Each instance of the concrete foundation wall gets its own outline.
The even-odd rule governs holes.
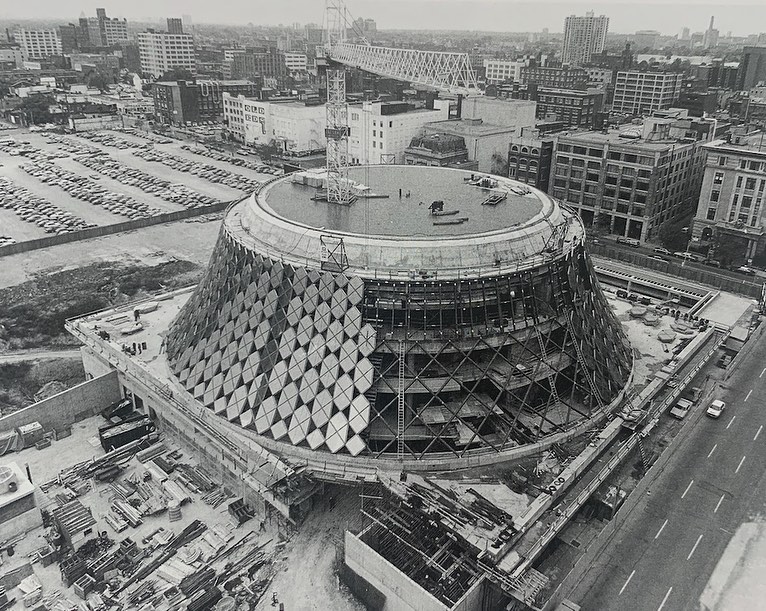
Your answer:
[[[345,563],[348,568],[366,581],[385,596],[386,601],[382,609],[386,611],[450,611],[447,607],[368,546],[355,535],[346,530],[345,537]]]
[[[41,424],[46,431],[54,430],[60,432],[71,427],[74,423],[97,414],[104,408],[121,398],[120,387],[116,370],[106,374],[86,381],[49,398],[29,406],[0,419],[0,433],[15,429],[22,425],[37,421]]]

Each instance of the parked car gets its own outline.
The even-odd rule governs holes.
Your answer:
[[[686,417],[693,405],[693,402],[688,399],[682,398],[681,397],[671,409],[669,413],[671,416],[679,420],[681,420]]]
[[[616,242],[619,244],[624,244],[636,248],[640,247],[640,242],[638,239],[623,237],[622,236],[617,238]]]
[[[661,247],[657,247],[653,249],[654,254],[655,253],[667,255],[671,255],[671,253],[667,248]]]
[[[756,270],[748,266],[743,265],[735,269],[739,272],[747,275],[754,276],[756,272]]]

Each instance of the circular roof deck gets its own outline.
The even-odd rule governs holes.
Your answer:
[[[471,172],[444,168],[382,165],[352,169],[350,178],[369,186],[373,194],[389,197],[360,198],[348,206],[312,200],[312,196],[323,195],[324,190],[301,183],[301,176],[287,176],[267,184],[253,195],[230,208],[225,219],[224,229],[244,247],[285,262],[311,267],[322,265],[323,257],[342,240],[346,267],[363,277],[406,276],[415,270],[437,273],[441,278],[503,273],[522,267],[534,267],[584,237],[584,229],[576,214],[565,209],[543,192],[511,179],[475,173],[475,179],[486,177],[492,181],[492,189],[470,184]],[[436,200],[444,201],[444,212],[458,211],[450,215],[437,216],[430,213],[429,205]],[[499,199],[493,204],[485,203],[492,195]],[[315,175],[312,181],[318,186],[320,182]]]
[[[532,192],[523,184],[501,179],[496,188],[487,189],[470,183],[471,173],[452,169],[416,166],[388,166],[382,165],[350,169],[349,179],[367,186],[376,197],[361,197],[350,206],[340,206],[323,201],[312,201],[311,197],[317,193],[316,189],[287,180],[276,183],[265,191],[265,202],[275,213],[284,218],[313,227],[353,234],[410,237],[433,237],[477,234],[526,223],[541,212],[548,198],[544,194]],[[428,207],[436,200],[444,201],[444,211],[456,213],[440,217],[432,216]],[[492,194],[499,194],[506,199],[495,206],[484,204]],[[461,224],[434,224],[434,221],[449,221],[460,218],[469,219]],[[497,181],[499,177],[493,177],[489,180]]]

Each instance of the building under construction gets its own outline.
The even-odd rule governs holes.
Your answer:
[[[228,209],[207,272],[197,287],[67,322],[69,330],[82,340],[86,372],[96,376],[116,368],[124,394],[163,431],[195,449],[200,461],[254,508],[295,524],[309,510],[322,481],[350,484],[383,482],[386,495],[365,509],[369,527],[346,538],[346,575],[359,595],[383,575],[418,583],[418,593],[437,605],[432,608],[491,608],[502,600],[533,601],[538,586],[531,571],[524,582],[508,578],[508,552],[538,513],[537,505],[510,513],[507,505],[490,502],[475,490],[456,495],[417,475],[500,463],[534,455],[591,429],[620,403],[632,371],[632,351],[597,282],[584,243],[584,229],[576,214],[545,194],[513,180],[445,168],[405,166],[373,166],[350,169],[351,205],[328,203],[320,176],[305,173],[275,179]],[[398,589],[377,584],[389,599]]]

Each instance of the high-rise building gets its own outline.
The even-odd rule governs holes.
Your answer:
[[[96,17],[79,17],[80,38],[78,48],[109,46],[117,45],[128,40],[127,22],[125,19],[109,18],[104,8],[97,8],[96,13]]]
[[[137,33],[142,71],[145,75],[157,78],[169,70],[179,68],[195,73],[196,67],[193,38],[190,34],[176,34],[165,32],[149,31]]]
[[[679,97],[683,76],[681,73],[659,72],[619,71],[616,76],[612,107],[612,111],[638,115],[649,114],[657,110],[670,108],[675,100]]]
[[[167,32],[171,34],[184,34],[183,26],[183,22],[182,18],[167,18]]]
[[[15,30],[13,36],[15,42],[21,46],[23,56],[25,60],[44,59],[53,56],[62,55],[62,44],[57,30],[33,30],[22,28]]]
[[[12,43],[0,43],[0,66],[3,66],[3,69],[23,68],[23,52],[20,45]]]
[[[564,39],[562,59],[563,63],[575,66],[582,65],[590,61],[591,54],[601,53],[604,49],[609,22],[609,18],[603,15],[596,17],[592,11],[583,16],[571,15],[565,19]]]
[[[766,46],[749,46],[744,48],[744,52],[742,61],[739,66],[738,77],[739,82],[738,87],[739,90],[748,90],[757,85],[762,81],[766,81]]]
[[[679,39],[681,41],[688,41],[690,38],[690,28],[687,27],[683,27],[680,34]]]
[[[525,66],[529,65],[529,60],[484,59],[483,64],[485,71],[485,82],[494,84],[506,82],[519,82],[521,77],[521,69]]]

